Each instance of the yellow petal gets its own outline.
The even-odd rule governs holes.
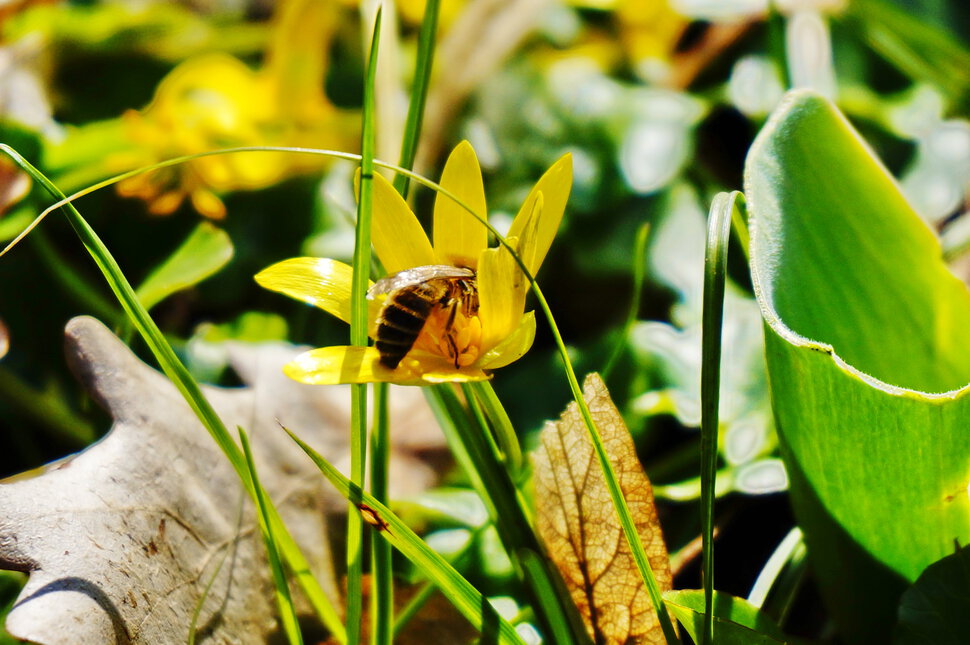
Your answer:
[[[445,370],[438,372],[431,371],[423,373],[421,377],[424,384],[434,384],[452,382],[469,382],[487,380],[491,379],[491,375],[486,373],[480,369],[466,367],[453,370]]]
[[[412,267],[437,264],[434,251],[420,224],[404,200],[387,180],[378,174],[374,176],[373,189],[372,243],[388,274]]]
[[[476,269],[479,254],[488,244],[488,231],[484,224],[451,198],[439,193],[435,198],[434,215],[434,248],[439,264],[448,264]],[[471,145],[463,140],[452,152],[444,168],[440,182],[441,186],[482,217],[487,217],[486,203],[481,170],[477,157]]]
[[[537,244],[542,213],[544,206],[544,196],[542,192],[538,192],[532,200],[532,213],[523,220],[525,224],[514,244],[510,242],[525,266],[529,268],[531,274],[535,278],[535,272],[541,262],[536,262],[538,249]],[[535,266],[535,271],[531,268]]]
[[[483,369],[496,369],[507,365],[522,357],[531,347],[535,337],[536,325],[534,312],[530,311],[522,317],[519,325],[513,332],[497,345],[482,356],[477,365]]]
[[[400,377],[405,376],[410,378],[411,382],[417,381],[414,375],[405,370],[391,370],[379,363],[380,356],[375,347],[332,346],[315,349],[302,354],[284,366],[284,373],[291,378],[300,382],[309,384],[328,385],[347,383],[388,382],[401,382]]]
[[[373,347],[334,346],[315,349],[300,355],[284,367],[284,372],[291,378],[304,383],[323,385],[348,383],[387,382],[403,385],[418,385],[445,382],[463,382],[488,379],[488,375],[478,368],[455,368],[442,358],[423,352],[412,352],[393,370],[381,365],[379,352]]]
[[[482,327],[481,349],[487,353],[514,331],[523,315],[526,291],[529,283],[509,251],[504,246],[483,251],[480,257],[478,274],[479,308],[478,314]],[[514,247],[518,238],[509,238]]]
[[[535,275],[546,255],[558,230],[568,198],[572,182],[572,160],[570,154],[566,154],[555,163],[538,181],[523,204],[510,229],[508,237],[517,236],[530,247],[520,250],[520,254],[532,258],[526,264],[531,274]],[[534,208],[541,193],[543,201],[541,209]],[[535,236],[528,236],[524,233],[531,228],[535,229]]]
[[[491,375],[486,373],[477,365],[456,368],[451,360],[442,356],[421,350],[412,350],[402,361],[396,370],[402,370],[411,375],[417,375],[421,383],[467,382],[491,379]]]
[[[300,257],[285,260],[268,267],[255,276],[256,282],[265,288],[276,291],[320,308],[346,322],[350,322],[350,306],[353,270],[351,266],[338,261],[324,258]],[[373,321],[376,317],[373,304],[369,303],[371,309],[369,319]]]

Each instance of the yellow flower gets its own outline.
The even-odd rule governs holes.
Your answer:
[[[386,180],[375,174],[372,243],[389,276],[369,289],[369,335],[384,342],[383,347],[324,347],[304,353],[284,368],[287,374],[298,381],[315,384],[357,383],[383,381],[404,384],[421,384],[489,379],[491,371],[517,360],[531,347],[535,332],[535,313],[524,311],[529,282],[506,247],[488,248],[488,230],[461,206],[440,193],[434,203],[433,245],[406,203]],[[526,198],[506,238],[534,276],[551,245],[563,215],[572,180],[572,158],[566,154],[543,175]],[[352,268],[342,262],[319,258],[292,258],[269,267],[255,276],[258,284],[319,307],[349,323]],[[473,148],[465,141],[456,147],[445,165],[440,185],[482,217],[487,213],[481,170]],[[403,326],[418,334],[412,348],[398,361],[386,344],[400,345],[400,339],[388,337],[388,326],[393,337]],[[406,324],[395,325],[394,308],[405,308]],[[417,330],[419,316],[411,312],[427,308],[427,321]],[[392,287],[389,293],[383,293],[385,284]]]
[[[124,114],[122,123],[128,140],[135,144],[136,152],[117,154],[111,164],[122,170],[163,160],[222,148],[266,145],[348,149],[357,143],[357,118],[343,113],[328,101],[321,83],[327,67],[328,46],[340,15],[334,0],[289,0],[280,4],[263,67],[257,70],[226,54],[207,54],[184,61],[162,80],[149,107]],[[322,157],[293,154],[238,153],[204,157],[124,180],[117,185],[119,194],[146,200],[153,215],[168,215],[188,198],[199,214],[219,220],[226,212],[218,193],[264,188],[298,172],[320,169]]]

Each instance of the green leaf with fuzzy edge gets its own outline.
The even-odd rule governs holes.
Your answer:
[[[970,540],[970,499],[967,494],[970,454],[968,383],[970,379],[970,293],[944,266],[938,241],[907,203],[895,181],[840,112],[824,98],[804,90],[790,93],[757,138],[746,161],[745,188],[751,225],[750,259],[753,283],[766,323],[766,350],[773,405],[791,486],[791,495],[823,595],[847,643],[886,643],[895,617],[895,606],[906,582],[914,580],[926,566],[951,552],[954,539]]]

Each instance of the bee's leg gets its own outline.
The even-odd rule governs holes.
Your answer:
[[[448,341],[449,351],[454,360],[454,365],[456,368],[460,367],[459,362],[459,351],[455,340],[454,335],[449,333],[447,337]]]
[[[458,309],[458,306],[460,302],[458,299],[452,299],[446,304],[451,308],[447,322],[445,326],[445,331],[450,332],[453,327]]]
[[[453,331],[452,332],[461,300],[452,298],[446,305],[450,307],[450,311],[448,319],[445,326],[445,330],[450,357],[453,358],[455,367],[459,367],[459,352]]]

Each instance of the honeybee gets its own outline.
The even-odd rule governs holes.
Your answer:
[[[467,317],[477,314],[479,303],[475,271],[471,269],[446,265],[426,265],[403,270],[385,277],[373,285],[368,292],[368,298],[372,299],[383,294],[389,295],[378,317],[376,347],[380,354],[380,363],[393,370],[413,346],[432,313],[439,309],[449,309],[450,313],[444,331],[450,332],[459,310]],[[450,333],[446,338],[450,344],[456,367],[458,367],[458,350]]]

